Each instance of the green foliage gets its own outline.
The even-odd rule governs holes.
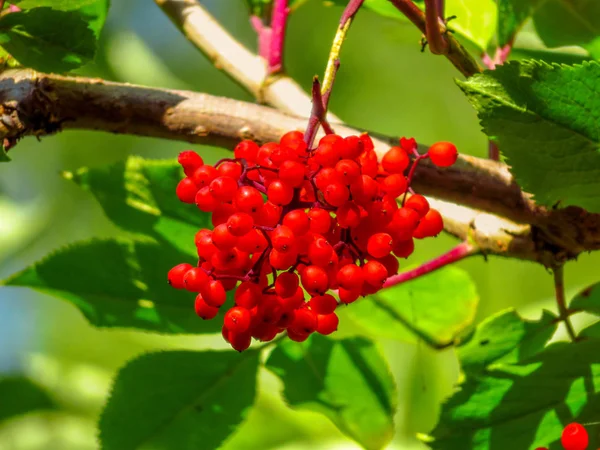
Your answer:
[[[541,351],[554,334],[557,328],[557,317],[549,311],[543,311],[542,317],[537,321],[528,321],[520,317],[516,311],[511,309],[491,316],[481,322],[470,336],[461,343],[457,350],[462,369],[468,372],[482,371],[489,365],[493,363],[515,363],[530,357]]]
[[[474,284],[466,272],[454,267],[448,267],[425,276],[384,290],[368,298],[359,300],[348,307],[349,313],[354,321],[372,335],[399,340],[413,340],[415,335],[436,348],[449,345],[466,329],[472,324],[479,299]]]
[[[65,172],[63,177],[70,179],[83,188],[91,192],[98,201],[109,219],[122,229],[133,233],[146,235],[156,239],[168,242],[180,250],[195,258],[197,254],[192,238],[200,228],[212,228],[210,215],[202,212],[195,206],[181,203],[175,195],[175,187],[183,176],[181,168],[175,160],[169,161],[146,160],[139,157],[129,157],[128,159],[104,167],[79,169],[75,172]]]
[[[246,3],[252,15],[263,17],[270,12],[273,0],[245,0]],[[308,0],[288,0],[288,6],[291,10],[296,9]]]
[[[552,345],[532,356],[531,349],[527,352],[530,356],[517,361],[497,362],[487,366],[483,372],[475,374],[467,372],[466,379],[460,386],[460,390],[443,405],[439,423],[431,435],[436,439],[430,446],[434,449],[466,448],[474,450],[483,450],[505,448],[526,449],[557,444],[564,426],[573,421],[584,423],[597,420],[597,412],[600,407],[600,355],[597,350],[600,342],[596,339],[575,344],[562,342]],[[590,433],[590,448],[596,448],[598,444],[596,433]],[[482,353],[481,365],[490,362]],[[539,351],[544,340],[538,339]]]
[[[77,307],[91,324],[100,327],[136,328],[164,333],[212,333],[220,330],[219,319],[205,322],[194,314],[194,294],[186,291],[177,291],[168,285],[166,278],[167,271],[176,264],[188,261],[190,257],[163,243],[118,239],[105,239],[77,243],[52,253],[46,258],[4,281],[4,285],[29,287],[65,300]]]
[[[280,343],[270,356],[266,364],[267,368],[280,377],[284,384],[284,397],[290,406],[314,411],[324,414],[345,434],[358,442],[366,449],[381,449],[392,439],[394,431],[393,418],[396,408],[396,387],[392,376],[386,363],[373,343],[363,338],[354,338],[339,340],[332,340],[316,334],[303,343],[299,344],[288,340]]]
[[[0,146],[0,163],[5,162],[9,162],[10,160],[10,159],[5,150],[3,146]]]
[[[598,151],[600,136],[597,124],[600,119],[600,65],[596,62],[572,66],[558,66],[535,61],[512,62],[464,81],[457,82],[477,111],[485,133],[497,140],[499,147],[508,160],[512,172],[523,189],[533,194],[538,203],[550,206],[560,202],[561,206],[576,205],[594,212],[600,212],[600,198],[596,193],[600,187],[600,155]]]
[[[581,310],[595,314],[600,316],[600,283],[597,283],[583,290],[575,296],[572,300],[569,305],[569,309],[576,310]]]
[[[498,26],[497,33],[499,46],[504,46],[514,39],[515,35],[520,29],[524,23],[533,13],[542,0],[497,0],[498,8]]]
[[[585,0],[548,0],[541,3],[534,17],[535,27],[540,37],[548,47],[557,47],[571,45],[577,45],[588,49],[600,57],[600,52],[596,53],[597,49],[597,39],[600,32],[600,2]]]
[[[53,410],[57,408],[56,404],[44,389],[29,379],[21,376],[14,376],[10,377],[0,378],[0,423],[4,421],[27,413],[48,410]]]
[[[169,448],[181,450],[215,449],[230,435],[243,420],[254,401],[259,352],[250,350],[241,355],[232,351],[214,352],[176,351],[146,354],[129,362],[119,373],[114,383],[111,395],[99,423],[102,450]]]

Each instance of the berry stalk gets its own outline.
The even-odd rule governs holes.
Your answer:
[[[570,319],[569,311],[567,307],[565,294],[564,281],[564,270],[562,265],[553,269],[554,284],[556,301],[559,314],[559,318],[564,324],[570,339],[573,341],[577,341],[578,339]]]

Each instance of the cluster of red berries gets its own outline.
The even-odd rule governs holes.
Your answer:
[[[380,161],[368,134],[343,138],[334,134],[323,137],[315,149],[309,149],[299,131],[284,134],[279,143],[271,142],[261,146],[250,140],[241,141],[234,150],[234,158],[221,160],[213,166],[205,164],[200,156],[192,151],[181,152],[178,159],[186,175],[176,187],[177,197],[183,202],[197,205],[200,210],[212,213],[213,230],[201,229],[194,238],[199,260],[197,266],[182,263],[169,271],[168,280],[173,287],[198,293],[195,302],[196,313],[203,319],[213,319],[226,301],[226,291],[235,289],[235,304],[224,315],[223,337],[238,352],[248,348],[252,338],[267,342],[283,331],[294,341],[303,341],[312,333],[330,334],[338,328],[338,318],[335,312],[338,302],[347,304],[381,289],[388,277],[397,274],[399,266],[397,257],[406,258],[414,251],[414,240],[435,236],[443,230],[442,216],[420,195],[406,196],[416,164],[420,159],[428,158],[439,167],[448,167],[457,160],[456,146],[445,142],[434,144],[425,155],[418,155],[415,139],[401,139],[400,145],[390,148]],[[401,195],[403,202],[399,207],[397,200]],[[329,291],[337,291],[337,299]]]
[[[563,430],[561,437],[561,444],[565,450],[587,450],[589,442],[589,436],[584,426],[578,423],[569,423]],[[545,447],[539,447],[535,450],[549,450]]]

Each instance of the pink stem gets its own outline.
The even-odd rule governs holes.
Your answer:
[[[270,44],[268,60],[268,72],[271,74],[281,71],[283,66],[283,53],[285,41],[285,35],[287,20],[289,13],[288,0],[275,0],[271,20],[271,29]]]
[[[365,0],[350,0],[347,5],[341,16],[340,21],[340,29],[346,24],[346,22],[354,16],[362,5]]]
[[[270,27],[266,27],[263,23],[261,18],[253,15],[250,19],[251,24],[258,36],[258,52],[261,57],[268,61],[269,61],[271,49],[272,31]]]
[[[398,274],[388,278],[384,285],[384,288],[394,286],[402,283],[425,275],[443,267],[463,259],[469,256],[474,255],[478,249],[468,242],[462,242],[449,251],[425,263],[420,266],[406,272]]]
[[[494,70],[495,68],[495,64],[494,62],[488,53],[487,52],[482,55],[482,61],[487,68],[491,70]]]
[[[512,40],[504,46],[502,47],[497,48],[494,58],[494,64],[497,65],[502,65],[508,58],[512,50],[513,42],[513,40]]]

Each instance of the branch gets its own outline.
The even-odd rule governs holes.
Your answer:
[[[564,322],[569,338],[573,341],[577,341],[578,339],[570,319],[565,297],[564,278],[564,271],[562,265],[553,269],[553,273],[555,292],[556,301],[559,314],[559,320]]]
[[[471,76],[482,71],[481,67],[472,56],[451,34],[447,33],[447,28],[441,21],[438,25],[440,34],[445,35],[449,49],[445,55],[462,74],[467,77]],[[427,35],[426,18],[424,13],[410,0],[389,0],[392,4],[408,18],[423,34]]]
[[[306,119],[284,114],[268,107],[193,92],[150,88],[95,79],[51,75],[24,69],[6,71],[0,74],[0,137],[12,145],[20,138],[28,135],[43,136],[65,129],[86,129],[178,140],[200,144],[211,144],[232,148],[241,138],[252,138],[262,142],[277,140],[286,132],[293,129],[304,130]],[[426,160],[420,163],[413,180],[413,187],[422,194],[469,206],[473,209],[431,199],[431,203],[444,215],[446,230],[464,240],[473,222],[476,232],[475,238],[482,251],[500,255],[538,261],[550,267],[576,256],[581,252],[600,249],[600,215],[588,213],[578,207],[550,210],[535,204],[528,195],[520,191],[505,165],[497,162],[461,155],[456,165],[446,169],[436,168]],[[390,143],[397,144],[397,139],[374,134],[374,143],[380,155],[389,148]],[[344,136],[362,132],[341,124],[336,126],[336,132]],[[428,149],[421,147],[421,154]]]
[[[429,45],[430,51],[434,54],[438,55],[447,54],[449,50],[449,46],[439,27],[440,14],[438,10],[438,0],[425,0],[426,37]]]

